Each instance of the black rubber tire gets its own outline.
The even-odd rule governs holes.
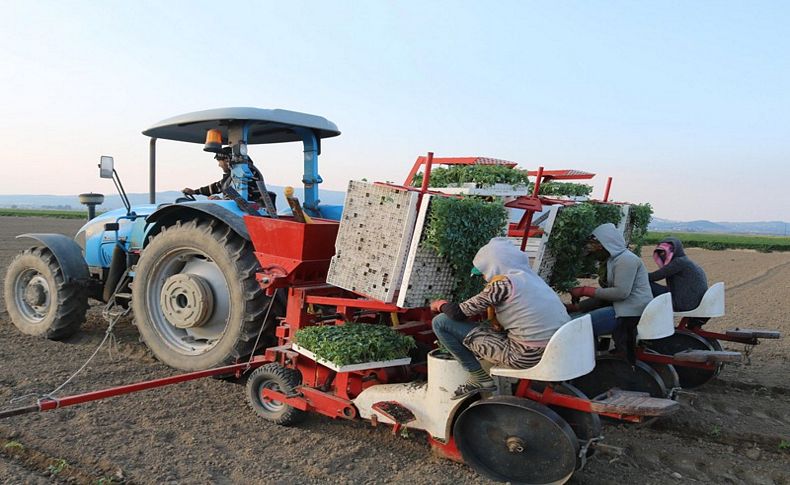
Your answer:
[[[686,350],[715,350],[713,346],[708,340],[691,332],[681,330],[668,337],[661,339],[643,341],[645,346],[662,354],[671,356],[679,352]],[[692,367],[688,367],[678,364],[674,366],[679,378],[681,387],[685,389],[690,389],[698,387],[706,383],[719,373],[721,365],[717,366],[715,370],[709,370]]]
[[[52,252],[48,248],[35,247],[26,250],[15,257],[7,269],[4,284],[4,298],[8,313],[14,325],[24,334],[44,337],[54,340],[61,340],[69,337],[79,331],[81,325],[84,321],[88,307],[88,294],[85,286],[75,283],[65,283],[61,268]],[[26,315],[24,310],[19,306],[15,292],[16,282],[25,273],[34,271],[44,278],[49,289],[50,302],[46,314],[38,321]]]
[[[152,237],[142,253],[135,269],[135,278],[132,285],[132,303],[135,321],[142,339],[157,358],[169,366],[186,371],[201,370],[234,363],[254,352],[253,346],[262,325],[264,326],[261,343],[270,342],[269,335],[273,333],[277,317],[285,314],[281,301],[275,301],[266,322],[262,322],[270,300],[256,281],[255,276],[259,266],[251,244],[220,221],[212,220],[194,220],[183,223],[178,222]],[[151,308],[146,298],[147,292],[156,292],[151,288],[155,266],[173,250],[192,250],[204,254],[220,269],[229,293],[229,316],[222,334],[213,347],[197,355],[181,351],[168,343],[151,320]]]
[[[258,368],[250,374],[246,386],[248,403],[258,416],[279,425],[287,426],[299,423],[308,415],[303,411],[282,403],[264,402],[261,397],[261,393],[264,387],[270,387],[274,390],[290,395],[301,383],[301,373],[294,369],[286,368],[276,363],[271,363]]]
[[[569,382],[592,400],[611,389],[616,388],[627,391],[648,392],[652,397],[663,398],[667,397],[667,390],[661,377],[646,363],[639,361],[633,366],[619,356],[605,356],[596,358],[596,367],[589,373]]]

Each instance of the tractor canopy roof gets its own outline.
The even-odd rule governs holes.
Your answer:
[[[142,132],[148,137],[204,144],[208,129],[220,129],[225,144],[228,140],[228,122],[233,121],[250,121],[248,144],[262,144],[301,141],[302,137],[292,129],[296,127],[312,129],[318,139],[338,136],[340,132],[335,124],[320,116],[279,109],[264,109],[243,107],[222,108],[199,111],[176,116],[161,121]]]

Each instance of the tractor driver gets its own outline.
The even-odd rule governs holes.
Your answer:
[[[432,327],[438,339],[470,374],[466,382],[456,389],[451,399],[458,399],[483,391],[491,391],[496,389],[495,383],[477,359],[487,360],[497,365],[521,369],[533,367],[540,361],[548,341],[557,329],[569,321],[570,317],[557,294],[536,274],[530,269],[528,258],[505,237],[497,237],[492,239],[478,251],[473,261],[474,265],[473,274],[481,274],[488,284],[479,294],[459,304],[440,300],[431,303],[431,309],[440,314],[433,318]],[[487,314],[491,325],[468,321],[470,317]]]
[[[223,191],[232,183],[230,162],[231,160],[231,147],[225,147],[214,156],[223,172],[223,177],[218,181],[197,189],[185,188],[181,191],[187,195],[203,195],[215,200],[223,198]],[[257,200],[260,195],[254,180],[262,180],[262,176],[259,170],[255,167],[250,158],[249,167],[253,174],[253,180],[248,185],[248,200]],[[269,193],[273,203],[275,194]]]

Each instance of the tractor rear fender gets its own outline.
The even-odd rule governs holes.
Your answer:
[[[249,241],[250,237],[246,226],[242,217],[227,209],[215,203],[209,202],[193,202],[185,204],[170,204],[162,206],[147,217],[148,226],[144,245],[147,245],[148,238],[159,233],[163,227],[172,225],[179,221],[187,221],[199,218],[203,219],[212,218],[224,223],[245,240]]]
[[[56,259],[61,269],[65,283],[70,283],[74,282],[83,283],[89,281],[89,272],[80,247],[74,240],[66,236],[59,234],[38,234],[28,233],[17,236],[18,239],[24,238],[36,240],[52,252]]]

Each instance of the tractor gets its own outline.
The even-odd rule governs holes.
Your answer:
[[[435,348],[429,307],[406,308],[327,283],[343,208],[319,203],[317,162],[322,139],[341,134],[335,125],[324,118],[290,111],[247,108],[227,108],[192,113],[165,120],[142,132],[150,138],[150,205],[131,207],[111,157],[101,157],[99,176],[113,180],[124,202],[124,208],[101,214],[81,228],[74,240],[58,234],[24,234],[36,243],[13,260],[6,274],[5,297],[12,322],[24,333],[62,340],[79,331],[91,299],[102,302],[110,327],[131,311],[142,339],[159,360],[186,373],[70,396],[44,395],[31,405],[0,412],[0,418],[53,409],[211,376],[247,375],[247,400],[257,415],[276,424],[290,425],[311,411],[336,419],[363,419],[368,423],[423,430],[436,454],[466,463],[492,479],[524,483],[563,483],[582,466],[601,436],[599,415],[632,422],[676,412],[678,403],[638,392],[610,390],[592,400],[569,382],[592,371],[596,365],[590,316],[567,323],[550,339],[541,362],[531,369],[491,368],[498,381],[497,393],[452,400],[450,392],[467,377],[459,363]],[[350,321],[387,325],[421,343],[422,355],[404,360],[334,367],[296,345],[294,337],[303,328],[318,325],[343,325]],[[196,200],[191,196],[157,206],[155,198],[156,141],[160,139],[204,144],[204,150],[229,159],[229,173],[220,185],[224,199]],[[293,215],[279,216],[273,197],[249,156],[248,145],[300,141],[304,147],[304,204],[287,195]],[[432,154],[428,155],[422,188],[375,184],[379,189],[418,192],[417,201],[427,200]]]
[[[266,191],[262,176],[254,180],[248,145],[301,141],[304,148],[304,212],[310,216],[338,219],[343,208],[319,204],[318,186],[322,182],[317,165],[322,139],[341,134],[336,125],[322,117],[278,109],[224,108],[190,113],[163,120],[142,133],[150,138],[149,204],[131,207],[111,157],[101,157],[100,176],[113,180],[126,207],[101,214],[84,225],[73,240],[60,234],[25,234],[18,237],[33,239],[34,245],[12,260],[5,278],[5,300],[13,323],[23,333],[61,340],[77,333],[85,319],[89,299],[107,304],[105,314],[112,316],[132,311],[141,338],[159,360],[174,368],[188,371],[218,367],[251,354],[256,337],[262,332],[261,346],[271,341],[277,317],[284,315],[284,300],[275,301],[266,319],[264,313],[270,301],[254,277],[258,266],[243,215],[266,214],[276,218],[273,194]],[[189,195],[172,203],[155,204],[156,142],[161,139],[205,144],[204,151],[230,156],[230,172],[221,200],[197,200]],[[256,187],[262,195],[258,200],[251,199]]]

